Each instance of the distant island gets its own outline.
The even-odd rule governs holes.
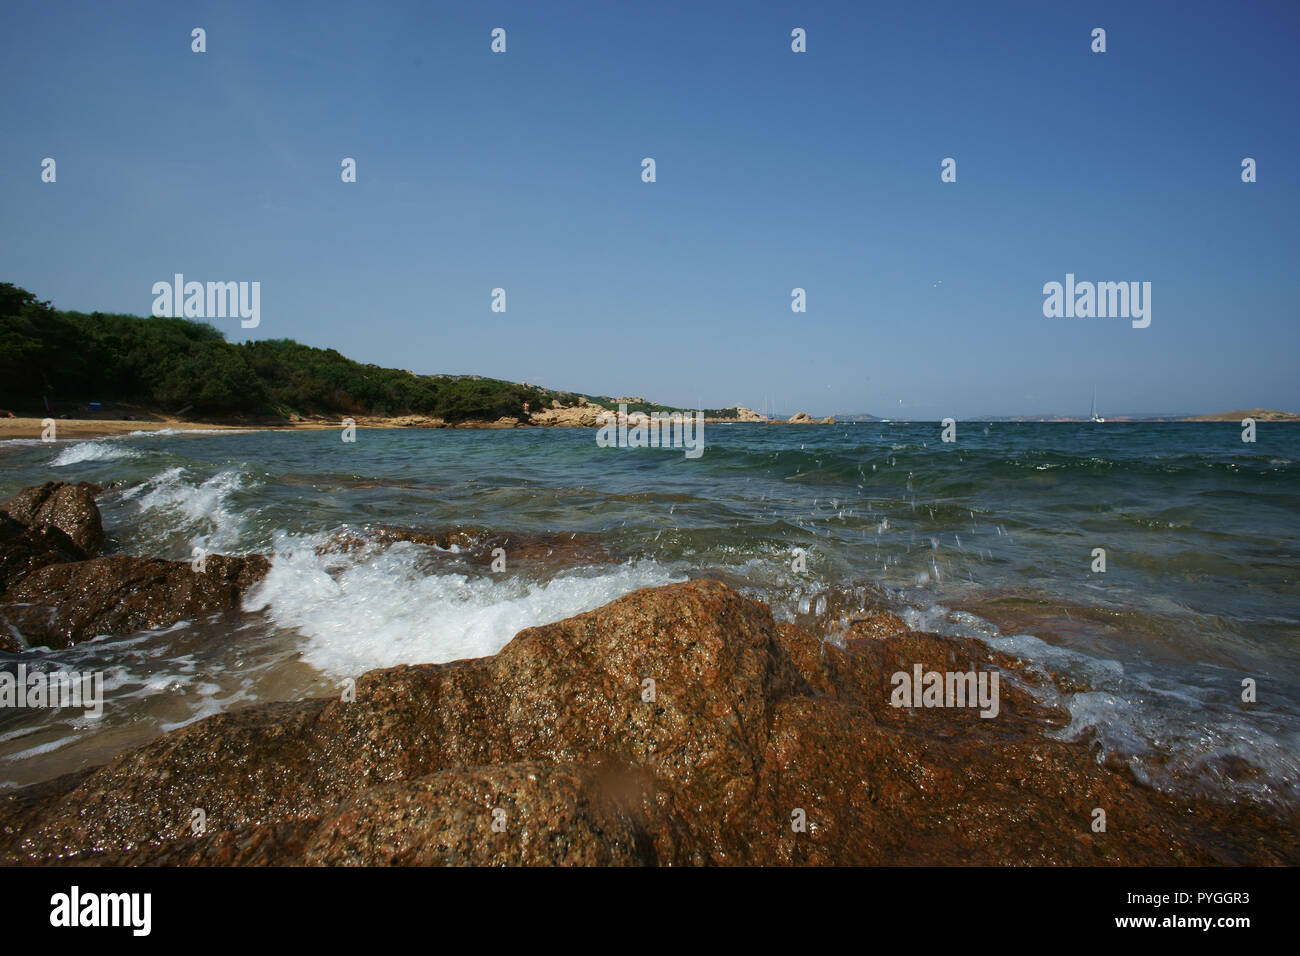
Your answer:
[[[1254,409],[1193,416],[1171,414],[1161,415],[1109,415],[1106,422],[1113,423],[1196,422],[1239,422],[1248,417],[1256,421],[1273,422],[1300,421],[1300,414],[1276,410]],[[1088,422],[1089,418],[1085,416],[1063,416],[1040,415],[1036,416],[972,416],[969,421],[1005,422],[1014,423],[1069,423]]]
[[[1256,421],[1270,422],[1293,421],[1300,421],[1300,413],[1285,412],[1278,410],[1254,409],[1233,411],[1209,415],[1194,416],[1181,420],[1202,422],[1223,421],[1239,422],[1248,417]]]

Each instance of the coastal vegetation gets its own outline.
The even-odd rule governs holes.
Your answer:
[[[213,325],[193,320],[57,310],[13,283],[0,283],[0,406],[23,414],[72,413],[96,403],[129,404],[153,411],[199,419],[290,418],[297,416],[423,416],[449,422],[494,422],[504,418],[527,422],[531,414],[557,403],[567,408],[581,403],[615,409],[619,400],[470,375],[425,375],[353,361],[335,350],[316,348],[288,339],[267,339],[235,344]],[[640,399],[628,404],[628,411],[691,411]],[[709,418],[736,418],[736,408],[702,410]]]
[[[192,417],[347,415],[424,415],[452,422],[514,418],[527,421],[528,411],[572,396],[520,384],[472,376],[424,375],[355,362],[332,349],[313,348],[285,338],[231,344],[220,330],[208,324],[184,319],[60,311],[11,283],[0,283],[0,404],[15,411],[71,410],[93,403],[120,402],[171,413],[187,410]]]

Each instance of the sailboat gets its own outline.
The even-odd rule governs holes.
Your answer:
[[[1104,423],[1105,419],[1099,416],[1098,414],[1096,402],[1096,389],[1094,384],[1092,407],[1090,421],[1094,423]]]

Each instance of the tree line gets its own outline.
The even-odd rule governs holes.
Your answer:
[[[356,362],[331,349],[317,349],[285,338],[230,344],[218,328],[192,320],[56,310],[29,292],[10,283],[0,283],[0,403],[16,411],[39,411],[96,401],[130,403],[173,414],[186,409],[195,417],[213,416],[366,415],[422,415],[454,422],[511,418],[527,420],[528,412],[574,396],[494,379],[423,375]]]

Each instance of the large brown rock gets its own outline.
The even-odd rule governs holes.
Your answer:
[[[909,632],[880,617],[854,625],[842,650],[793,625],[776,624],[767,608],[716,582],[696,581],[633,593],[593,612],[521,632],[494,658],[373,671],[356,681],[355,697],[249,707],[188,725],[87,774],[0,795],[0,863],[321,864],[535,863],[540,864],[1275,863],[1300,861],[1295,815],[1191,802],[1141,788],[1129,776],[1100,767],[1086,747],[1044,738],[1065,716],[1040,707],[1017,680],[1016,665],[975,642]],[[1001,670],[1001,708],[992,720],[963,709],[897,709],[889,705],[890,675],[919,663],[928,669]],[[1094,807],[1108,810],[1108,832],[1090,832]],[[206,815],[206,832],[191,832],[196,808]]]
[[[515,764],[443,771],[419,778],[381,784],[350,798],[314,830],[304,846],[303,862],[314,865],[490,865],[505,859],[522,864],[565,865],[655,864],[661,861],[654,834],[672,827],[667,813],[656,803],[653,782],[646,772],[606,775],[587,767],[523,761]]]
[[[60,482],[48,482],[41,485],[26,488],[0,506],[0,511],[7,512],[10,518],[34,532],[49,528],[62,532],[78,548],[78,558],[89,558],[102,553],[105,542],[100,513],[94,499],[101,489],[97,486],[87,482],[72,484]]]
[[[269,569],[269,561],[261,556],[237,557],[208,555],[204,570],[196,572],[188,562],[115,555],[71,563],[52,564],[27,573],[8,588],[0,599],[0,617],[22,634],[29,646],[65,647],[103,635],[121,635],[148,628],[164,627],[185,619],[214,612],[237,609],[244,592],[263,577]]]

